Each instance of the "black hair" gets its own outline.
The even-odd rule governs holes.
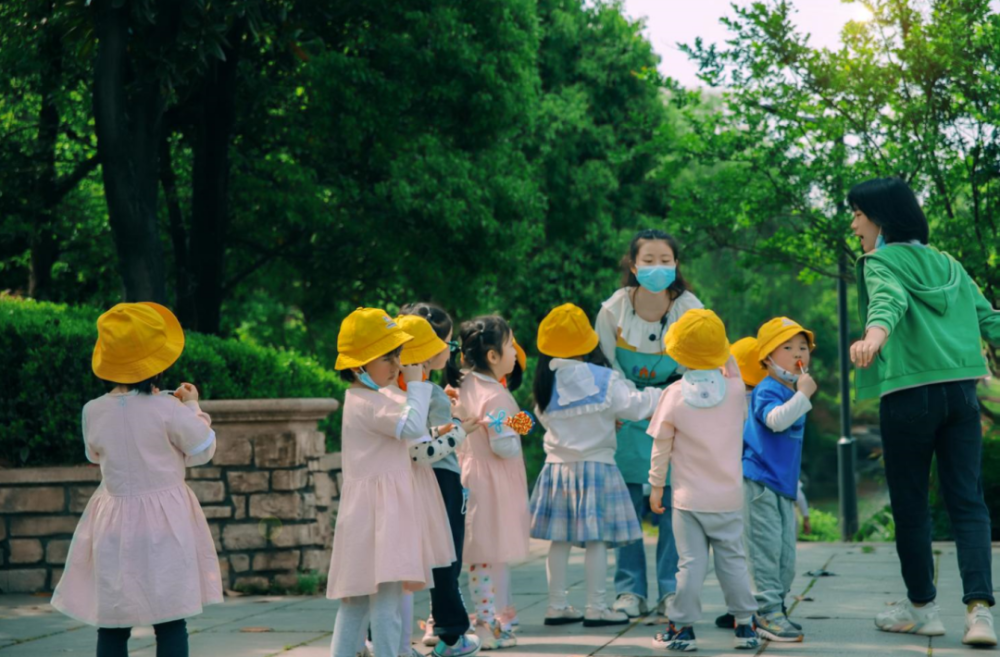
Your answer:
[[[357,377],[354,373],[352,368],[347,368],[337,371],[339,378],[344,381],[350,383],[357,381]],[[392,355],[399,356],[402,350],[401,346],[379,357],[392,356]]]
[[[511,373],[506,376],[506,381],[507,389],[512,393],[522,386],[524,372],[519,362],[515,361],[514,367]]]
[[[650,241],[663,241],[667,243],[673,253],[676,267],[676,277],[674,282],[666,289],[672,301],[678,298],[683,293],[692,289],[684,278],[679,264],[680,256],[680,248],[677,240],[666,232],[656,229],[644,229],[636,233],[630,242],[628,251],[623,257],[621,263],[623,275],[622,282],[622,287],[638,287],[639,284],[635,274],[631,271],[631,267],[636,264],[636,259],[643,242]]]
[[[925,215],[915,195],[906,182],[898,177],[872,179],[855,185],[848,193],[847,201],[852,210],[860,210],[870,220],[881,228],[883,237],[886,243],[917,241],[925,245],[929,242],[929,226]]]
[[[127,383],[108,382],[114,387],[121,386],[125,387],[128,391],[137,390],[141,394],[153,394],[153,387],[158,389],[162,387],[162,382],[163,372],[161,372],[145,380],[134,383]]]
[[[478,317],[463,323],[460,330],[462,365],[468,369],[484,372],[490,372],[488,357],[489,350],[495,351],[502,356],[504,345],[513,332],[505,319],[497,315],[490,315]],[[463,377],[461,372],[446,371],[447,382],[454,387],[460,387]]]
[[[436,304],[429,302],[417,302],[404,305],[400,310],[400,315],[418,315],[425,318],[434,330],[436,335],[442,340],[447,340],[449,333],[453,334],[454,323],[450,315],[442,308]],[[450,351],[445,370],[445,378],[450,381],[452,377],[461,379],[461,371],[458,361],[458,351]]]
[[[550,402],[556,374],[550,367],[553,357],[541,354],[537,363],[533,389],[535,403],[541,413],[547,409]],[[611,367],[601,348],[598,346],[583,358],[584,362],[604,367]]]

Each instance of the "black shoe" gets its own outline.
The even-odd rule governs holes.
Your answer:
[[[730,630],[734,629],[736,625],[735,621],[735,617],[731,614],[727,613],[716,618],[715,623],[718,628]]]
[[[788,616],[787,609],[784,603],[782,603],[782,611],[785,617],[789,624],[797,630],[802,631],[802,625],[791,620]]]

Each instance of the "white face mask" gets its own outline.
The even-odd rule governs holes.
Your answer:
[[[768,360],[775,370],[778,377],[783,380],[789,383],[794,384],[798,381],[799,375],[791,372],[778,365],[773,359],[769,357]]]

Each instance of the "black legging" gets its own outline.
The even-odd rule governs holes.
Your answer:
[[[188,638],[185,619],[153,625],[157,644],[156,657],[188,657]],[[132,628],[98,628],[97,657],[128,657],[128,642]]]

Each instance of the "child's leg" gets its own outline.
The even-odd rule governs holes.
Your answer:
[[[631,593],[645,600],[648,590],[645,549],[642,540],[617,548],[616,553],[616,564],[615,583],[616,595]],[[645,505],[642,484],[626,484],[638,518],[641,525]]]
[[[459,474],[447,470],[435,469],[434,473],[438,481],[448,516],[456,549],[456,562],[448,567],[433,570],[434,586],[430,593],[435,632],[447,645],[454,645],[469,628],[469,617],[463,600],[459,581],[462,570],[462,552],[464,540],[465,524],[464,506],[465,498]]]
[[[700,514],[674,508],[673,513],[673,530],[679,557],[678,584],[676,595],[670,600],[667,611],[668,616],[673,623],[679,627],[692,625],[700,619],[702,610],[701,606],[700,595],[708,567],[708,540],[700,521]]]
[[[549,606],[559,609],[563,609],[568,606],[567,597],[567,579],[568,561],[572,545],[568,542],[552,541],[547,559],[547,569],[549,593]]]
[[[364,644],[364,638],[369,619],[370,596],[358,596],[341,599],[339,609],[336,617],[331,645],[331,657],[354,657]]]
[[[413,593],[405,593],[401,596],[400,603],[400,610],[401,626],[399,650],[398,655],[408,657],[412,654],[411,645],[414,607],[413,606]]]
[[[658,528],[658,536],[656,550],[656,575],[658,586],[659,601],[668,595],[676,592],[677,585],[678,553],[672,527],[672,491],[670,486],[665,486],[663,496],[663,505],[665,509],[665,513],[661,515],[653,514]],[[641,541],[637,544],[643,546]]]
[[[496,619],[496,613],[494,579],[491,566],[487,564],[471,564],[469,574],[469,585],[477,619],[491,625]]]
[[[757,603],[752,591],[742,539],[743,529],[743,519],[741,511],[726,513],[703,514],[702,523],[711,540],[711,545],[714,556],[715,570],[730,614],[735,617],[737,624],[749,624],[757,610]]]
[[[128,641],[130,637],[131,628],[98,628],[97,653],[97,657],[128,657]]]
[[[795,514],[794,502],[788,498],[778,497],[778,503],[782,518],[781,537],[782,541],[780,565],[780,575],[782,586],[782,604],[786,597],[789,593],[795,576],[797,532],[797,520]]]
[[[156,639],[156,657],[189,657],[188,637],[185,619],[159,624],[153,626]]]
[[[403,590],[401,582],[380,583],[376,594],[369,597],[369,609],[371,620],[372,641],[375,655],[382,656],[392,656],[400,647],[400,636],[402,632],[401,607]]]
[[[781,580],[781,561],[782,545],[785,540],[782,535],[783,522],[779,511],[777,494],[755,481],[744,479],[744,537],[750,572],[760,614],[769,614],[781,610],[781,603],[784,596],[784,585]]]
[[[585,563],[585,576],[587,592],[587,608],[597,610],[607,608],[606,590],[607,568],[607,543],[600,541],[586,542]]]
[[[509,625],[516,615],[516,609],[513,603],[511,588],[511,570],[507,563],[492,565],[495,583],[496,605],[498,619],[505,628],[509,630]]]

